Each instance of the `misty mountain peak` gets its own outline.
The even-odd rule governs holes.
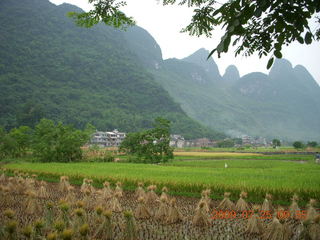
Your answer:
[[[226,69],[224,75],[223,74],[223,79],[228,82],[233,82],[238,80],[239,78],[240,80],[240,75],[238,70],[236,66],[234,65],[229,65]]]
[[[209,76],[215,80],[221,80],[221,76],[217,65],[211,56],[209,59],[207,59],[210,53],[209,52],[209,51],[203,48],[201,48],[189,56],[181,60],[188,62],[193,63],[203,68],[208,75]]]

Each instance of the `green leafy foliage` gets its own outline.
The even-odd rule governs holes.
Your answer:
[[[112,26],[118,28],[126,28],[127,26],[131,26],[135,23],[131,17],[127,17],[121,10],[119,9],[127,4],[124,1],[108,0],[100,1],[102,0],[88,0],[89,3],[93,4],[94,9],[87,12],[80,13],[74,12],[68,12],[68,16],[75,19],[76,23],[80,26],[88,27],[92,27],[94,25],[99,23],[100,21],[105,23],[107,25]]]
[[[281,143],[279,139],[274,139],[273,138],[272,143],[273,148],[280,147],[281,145]]]
[[[216,51],[220,58],[220,54],[228,52],[230,44],[237,47],[235,55],[242,53],[246,56],[250,56],[254,53],[258,53],[259,57],[265,56],[271,53],[278,58],[282,58],[281,50],[283,45],[288,45],[294,41],[298,41],[302,44],[311,44],[315,37],[319,38],[320,27],[318,27],[315,32],[312,32],[309,25],[309,21],[315,16],[320,21],[317,15],[320,11],[320,6],[319,1],[296,0],[286,1],[276,0],[278,1],[262,0],[247,1],[241,0],[227,1],[222,4],[218,1],[198,0],[192,0],[188,1],[184,0],[162,0],[163,5],[179,3],[179,5],[186,5],[194,8],[194,14],[190,24],[181,31],[187,32],[191,35],[212,37],[213,30],[218,26],[222,26],[225,32],[217,46],[211,51],[208,58]],[[95,4],[95,10],[94,14],[87,13],[86,18],[86,22],[97,23],[100,18],[110,18],[110,12],[119,6],[115,1],[105,0],[101,0]],[[128,19],[124,14],[121,18],[120,26],[131,23],[132,18]],[[111,16],[118,17],[117,12],[113,12]],[[271,58],[268,63],[268,69],[272,64]],[[306,32],[304,38],[301,36]],[[104,11],[100,11],[103,7]]]
[[[20,157],[26,155],[28,149],[30,148],[32,140],[32,129],[26,126],[20,126],[19,128],[15,128],[13,129],[8,133],[6,133],[4,129],[0,127],[0,158],[9,157]]]
[[[302,143],[304,142],[299,141],[295,141],[292,145],[295,149],[301,149],[305,147],[306,146]]]
[[[227,148],[234,147],[235,143],[236,142],[232,139],[224,139],[226,140],[218,141],[217,143],[217,147],[222,148]]]
[[[319,144],[315,141],[309,141],[307,144],[308,147],[317,147],[318,145]]]
[[[171,159],[173,159],[173,148],[169,147],[170,137],[170,121],[160,118],[155,119],[155,124],[154,128],[150,129],[140,132],[133,133],[129,133],[121,144],[119,150],[136,157],[134,161],[138,161],[146,163],[153,163],[166,162]]]
[[[35,127],[33,145],[34,155],[40,158],[41,161],[48,162],[71,162],[78,161],[82,159],[82,152],[81,147],[89,140],[92,133],[92,127],[89,127],[83,131],[82,130],[78,130],[69,125],[63,125],[60,121],[57,125],[51,120],[46,119],[42,119]]]

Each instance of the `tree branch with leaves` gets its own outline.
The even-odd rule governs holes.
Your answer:
[[[249,56],[255,53],[260,57],[271,55],[267,65],[268,70],[272,65],[275,57],[282,58],[282,47],[296,41],[302,44],[310,44],[314,41],[320,39],[320,0],[231,0],[223,3],[213,0],[158,0],[164,5],[186,5],[194,9],[194,14],[189,25],[187,25],[181,32],[186,32],[191,35],[198,36],[214,37],[213,33],[216,27],[221,26],[224,32],[218,45],[213,48],[208,57],[210,57],[216,52],[219,58],[222,53],[228,52],[230,46],[236,47],[235,56],[242,54],[245,56]],[[120,9],[126,4],[124,1],[108,0],[88,0],[95,8],[87,13],[70,13],[70,16],[74,17],[79,25],[90,27],[101,21],[111,26],[119,28],[125,28],[135,24],[133,18],[125,15]],[[317,25],[316,29],[311,29],[310,24],[313,20]]]

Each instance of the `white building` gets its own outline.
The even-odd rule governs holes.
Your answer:
[[[116,147],[120,146],[121,142],[125,139],[126,135],[125,133],[121,132],[120,132],[116,129],[111,132],[108,132],[96,131],[93,135],[90,141],[90,144],[98,145],[101,147]]]

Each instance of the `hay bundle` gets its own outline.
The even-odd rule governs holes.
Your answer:
[[[299,199],[298,195],[294,194],[292,198],[292,202],[289,208],[290,216],[290,218],[295,219],[298,217],[297,214],[300,210],[300,209],[297,202]]]
[[[285,223],[284,219],[279,220],[278,217],[282,215],[278,214],[284,211],[284,208],[280,207],[279,207],[276,214],[275,212],[274,215],[272,222],[267,226],[267,228],[266,232],[264,235],[265,239],[276,240],[287,240],[291,239],[292,233],[292,231],[288,224],[289,223]]]
[[[161,196],[160,199],[160,206],[155,214],[155,218],[158,220],[162,220],[162,221],[168,218],[168,200],[165,196]]]
[[[148,208],[146,206],[145,201],[143,197],[140,197],[138,200],[138,205],[135,211],[134,215],[136,219],[147,219],[151,217],[152,215]]]
[[[85,178],[84,177],[83,182],[80,188],[80,192],[85,194],[85,193],[88,189],[90,191],[89,183],[89,179]]]
[[[203,205],[203,209],[207,212],[211,211],[210,210],[210,207],[211,201],[209,197],[209,195],[211,191],[212,190],[209,189],[202,191],[201,196],[201,198],[198,203],[196,209],[196,211],[200,209],[200,205]]]
[[[174,198],[172,198],[170,202],[170,205],[168,214],[167,223],[170,224],[181,222],[183,219],[182,215],[177,208],[176,203],[176,199]]]
[[[121,189],[122,183],[121,182],[117,182],[116,184],[115,193],[117,193],[118,196],[121,197],[123,196],[123,192],[122,187]]]
[[[148,191],[146,194],[146,203],[150,204],[155,203],[158,199],[158,197],[156,193],[154,192],[156,188],[156,185],[151,185],[147,187]]]
[[[16,183],[14,178],[13,177],[9,177],[8,180],[8,184],[7,186],[10,192],[12,193],[16,192],[17,188],[16,190]],[[28,188],[29,191],[31,191],[31,187],[30,189]]]
[[[26,209],[26,213],[31,215],[35,214],[39,214],[39,212],[41,212],[40,204],[37,204],[36,199],[37,196],[35,192],[33,191],[27,191],[26,194],[27,194]]]
[[[75,189],[74,187],[70,185],[68,188],[67,192],[66,201],[70,203],[71,204],[75,203],[76,201],[76,196]]]
[[[120,196],[119,193],[114,193],[109,203],[109,209],[114,212],[121,212],[122,210],[122,208],[119,201]]]
[[[163,187],[162,190],[162,191],[160,198],[161,201],[161,198],[164,198],[166,202],[170,203],[169,202],[169,198],[167,192],[168,192],[168,188],[167,187]]]
[[[136,225],[133,215],[130,211],[126,211],[125,213],[124,211],[125,223],[125,230],[124,228],[125,233],[124,240],[135,240],[139,239]]]
[[[102,195],[105,200],[111,199],[111,198],[113,194],[113,192],[111,188],[110,187],[110,183],[107,181],[106,180],[103,184]]]
[[[68,190],[69,185],[70,187],[69,181],[69,177],[67,176],[61,176],[60,178],[59,189],[61,192],[66,193]]]
[[[243,191],[240,193],[240,197],[236,204],[235,209],[236,211],[241,212],[250,210],[250,206],[249,205],[245,200],[246,197],[247,199],[247,192],[243,192]]]
[[[19,177],[17,180],[17,182],[16,189],[19,194],[24,194],[24,193],[28,188],[25,183],[25,180],[23,178]]]
[[[4,173],[2,173],[0,177],[0,183],[5,183],[6,181],[6,177]]]
[[[46,182],[42,181],[40,183],[40,187],[38,193],[38,197],[42,199],[46,199],[49,198],[49,195],[46,188],[47,185]]]
[[[317,215],[316,209],[314,208],[317,202],[315,199],[310,199],[308,206],[307,213],[306,221],[307,220],[314,220],[314,219]]]
[[[312,223],[310,224],[309,231],[309,235],[311,239],[312,240],[319,240],[320,238],[320,215],[317,215],[314,219]]]
[[[268,193],[267,193],[262,206],[261,210],[264,211],[269,211],[271,213],[273,211],[272,200],[272,195]]]
[[[233,210],[235,209],[235,205],[234,204],[229,198],[231,194],[230,192],[225,192],[224,194],[224,198],[218,206],[218,209],[225,210]]]
[[[138,199],[141,197],[145,198],[146,196],[145,197],[145,192],[143,188],[143,184],[144,185],[141,181],[140,183],[139,181],[137,189],[135,191],[135,197]]]
[[[83,196],[82,202],[84,203],[84,207],[87,209],[91,209],[93,207],[93,203],[91,194],[92,194],[90,190],[88,189],[86,189],[84,193],[84,198]]]
[[[280,220],[276,217],[274,217],[272,222],[267,228],[265,236],[264,234],[265,239],[272,240],[287,240],[291,239],[292,233],[292,231],[288,225],[289,224],[284,223],[284,220]]]
[[[248,220],[247,227],[246,226],[245,232],[251,234],[262,234],[263,232],[263,227],[260,218],[258,214],[260,207],[261,206],[255,205],[254,204],[253,209],[254,213],[253,214]]]
[[[209,225],[209,219],[206,213],[207,213],[205,206],[206,206],[204,202],[201,202],[198,209],[197,209],[193,218],[192,223],[195,227],[196,226],[204,227]]]

